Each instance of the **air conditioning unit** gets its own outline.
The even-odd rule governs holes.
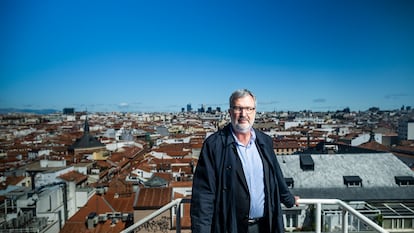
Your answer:
[[[114,214],[114,218],[119,219],[120,219],[122,215],[121,212],[113,212]]]
[[[99,222],[103,222],[107,221],[108,217],[107,218],[107,214],[99,214],[98,219]]]
[[[122,221],[124,222],[128,220],[128,218],[129,214],[127,213],[123,213],[122,216]]]

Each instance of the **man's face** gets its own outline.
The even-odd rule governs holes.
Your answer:
[[[231,116],[231,121],[233,128],[236,132],[242,133],[246,133],[251,131],[249,130],[253,127],[256,111],[254,98],[249,95],[234,100],[233,105],[229,110],[230,118]]]

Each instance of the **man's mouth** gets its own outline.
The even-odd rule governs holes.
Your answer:
[[[248,122],[248,119],[244,118],[239,118],[238,122],[244,123],[242,122]]]

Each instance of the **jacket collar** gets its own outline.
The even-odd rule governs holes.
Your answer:
[[[222,137],[225,137],[224,143],[225,141],[225,146],[231,146],[234,142],[235,144],[235,141],[232,135],[231,128],[231,123],[230,123],[226,125],[221,132],[222,133]]]

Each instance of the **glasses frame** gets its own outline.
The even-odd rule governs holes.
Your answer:
[[[253,113],[256,109],[255,107],[249,107],[235,106],[231,106],[231,110],[232,109],[234,113],[240,113],[244,110],[247,114]]]

